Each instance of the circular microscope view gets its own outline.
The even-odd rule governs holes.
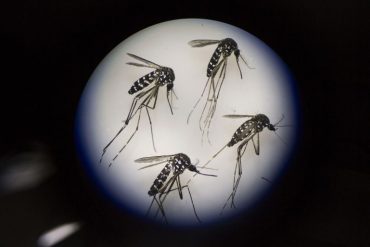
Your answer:
[[[201,19],[180,19],[157,24],[134,34],[122,42],[109,53],[94,71],[83,93],[78,110],[77,125],[77,139],[80,156],[88,173],[109,198],[123,210],[154,222],[173,225],[199,225],[224,221],[250,210],[271,190],[288,163],[296,144],[298,124],[297,117],[297,99],[294,82],[282,60],[264,43],[249,33],[231,25],[216,21]]]

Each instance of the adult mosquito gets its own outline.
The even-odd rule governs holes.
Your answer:
[[[189,45],[193,47],[202,47],[210,45],[217,44],[217,47],[212,56],[208,64],[206,73],[208,78],[203,90],[199,98],[193,107],[187,118],[187,123],[189,123],[190,118],[193,112],[202,98],[205,92],[207,91],[207,98],[200,117],[199,122],[199,127],[202,133],[202,138],[204,135],[207,131],[207,137],[209,142],[209,128],[213,117],[216,110],[217,102],[226,74],[228,61],[228,57],[233,53],[234,53],[236,60],[237,65],[240,73],[241,79],[243,78],[239,63],[239,58],[241,58],[248,68],[253,69],[248,65],[246,61],[241,54],[237,44],[232,38],[226,38],[221,40],[202,40],[204,39],[190,41]],[[218,73],[218,78],[216,79]]]
[[[269,119],[266,115],[262,114],[257,114],[255,115],[224,115],[224,117],[229,118],[250,118],[241,125],[234,133],[230,141],[208,160],[202,168],[204,168],[218,155],[227,147],[231,147],[237,144],[239,144],[237,151],[236,165],[234,170],[233,185],[232,191],[222,209],[222,210],[226,207],[228,202],[231,201],[230,207],[235,208],[235,197],[242,173],[242,166],[241,159],[244,153],[249,142],[252,141],[253,145],[256,155],[259,155],[260,151],[260,146],[259,133],[263,131],[266,128],[271,131],[276,131],[280,127],[286,127],[289,125],[278,125],[284,118],[284,114],[282,117],[277,123],[271,124]]]
[[[174,71],[170,68],[159,65],[133,54],[127,53],[131,57],[138,60],[143,63],[128,62],[127,64],[135,66],[155,69],[155,70],[145,75],[134,82],[128,92],[130,95],[137,93],[133,100],[127,117],[123,125],[103,149],[99,163],[101,163],[104,155],[109,147],[122,132],[126,127],[134,116],[139,112],[136,128],[127,141],[118,152],[109,164],[109,168],[122,151],[130,142],[138,130],[142,111],[144,107],[147,114],[150,126],[153,148],[156,152],[153,133],[152,123],[148,109],[154,110],[157,102],[158,94],[160,87],[166,86],[167,90],[167,100],[172,115],[173,114],[172,105],[172,94],[176,96],[173,91],[175,76]]]
[[[145,157],[135,160],[135,162],[140,163],[153,163],[139,169],[139,170],[158,165],[163,163],[167,163],[154,181],[148,192],[148,196],[153,196],[153,199],[147,211],[148,216],[155,201],[158,206],[158,209],[155,214],[156,218],[160,211],[165,222],[168,223],[163,205],[164,202],[168,194],[172,191],[178,191],[180,199],[183,200],[183,189],[186,188],[189,194],[195,216],[198,222],[202,222],[201,221],[196,211],[188,183],[185,185],[181,185],[180,175],[187,169],[198,174],[216,177],[216,175],[206,174],[200,172],[195,165],[192,164],[190,159],[187,155],[182,153],[177,154],[158,156]],[[176,187],[174,187],[176,183]]]

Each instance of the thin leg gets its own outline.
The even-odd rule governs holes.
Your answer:
[[[201,221],[196,211],[193,199],[188,184],[187,184],[183,186],[182,187],[180,183],[180,187],[179,187],[169,190],[166,192],[167,194],[175,190],[178,190],[180,194],[180,190],[181,191],[183,190],[181,189],[187,188],[189,195],[192,205],[195,216],[198,222],[201,223]],[[182,196],[181,196],[180,197],[182,200]],[[176,186],[179,186],[179,182],[178,185]],[[181,193],[181,195],[182,195],[182,191]]]
[[[153,132],[152,123],[148,109],[148,107],[145,107],[148,117],[150,125],[151,133],[153,148],[156,153],[156,150],[154,141],[154,137]]]
[[[256,144],[253,137],[252,140],[255,151],[256,155],[259,155],[260,151],[260,145],[259,136],[259,132],[257,132],[257,142]]]
[[[140,104],[138,108],[135,110],[138,100],[139,100],[145,96],[145,95],[150,94],[144,100],[144,101],[151,97],[152,93],[153,95],[153,89],[154,91],[158,90],[158,86],[155,86],[145,91],[140,93],[136,96],[135,97],[131,105],[129,113],[125,122],[126,124],[127,125],[131,119],[135,116],[136,112],[142,107],[142,104]]]
[[[238,176],[234,184],[233,189],[232,195],[231,199],[232,199],[231,203],[231,207],[237,208],[236,207],[234,201],[234,199],[236,194],[237,188],[238,188],[242,173],[242,169],[241,158],[243,156],[247,146],[247,142],[241,149],[242,150],[238,155],[237,166],[238,172]]]
[[[124,124],[125,125],[121,127],[121,128],[111,140],[104,148],[100,158],[99,163],[101,163],[104,155],[106,152],[106,151],[108,148],[113,142],[120,134],[125,128],[128,125]]]
[[[159,193],[159,200],[158,205],[161,205],[161,208],[158,208],[158,209],[155,216],[157,216],[160,210],[162,212],[162,216],[164,212],[163,205],[163,204],[167,196],[172,189],[173,186],[176,181],[176,176],[173,176],[162,188]],[[163,199],[162,197],[163,195]]]
[[[217,81],[216,86],[217,92],[214,92],[213,101],[213,103],[208,117],[206,129],[207,129],[207,138],[209,143],[210,143],[209,132],[211,122],[215,113],[218,99],[221,89],[222,86],[225,78],[227,65],[227,59],[224,59],[224,60],[219,77]],[[220,78],[222,78],[221,80],[220,82]]]
[[[140,110],[139,115],[135,131],[132,134],[126,143],[119,151],[110,163],[108,167],[111,167],[112,164],[122,151],[129,143],[138,130],[141,116],[141,107]]]
[[[168,223],[165,213],[162,202],[158,201],[158,198],[157,200],[156,195],[154,198],[158,206],[158,209],[154,217],[155,219],[157,216],[159,211],[160,211],[164,220],[167,225]]]
[[[169,97],[169,92],[167,92],[167,102],[168,102],[171,113],[173,116],[173,112],[171,104],[172,100],[172,93],[171,96],[171,103]]]
[[[187,124],[189,124],[189,121],[192,114],[195,109],[203,96],[209,82],[210,78],[208,78],[205,86],[199,98],[196,103],[193,107],[191,111],[188,116],[187,120]]]
[[[133,113],[138,101],[139,100],[146,95],[152,92],[152,91],[155,87],[152,88],[146,91],[140,93],[134,98],[130,107],[130,110],[128,115],[125,121],[125,123],[124,125],[104,148],[102,154],[100,158],[99,163],[101,163],[103,157],[106,152],[107,149],[126,127],[129,123],[129,122],[136,113],[140,106],[138,108],[135,112],[133,115]]]
[[[194,203],[192,197],[190,190],[190,187],[189,189],[188,185],[183,186],[186,187],[188,191],[192,205],[195,216],[199,223],[201,223],[201,221],[196,211]]]
[[[236,208],[235,207],[234,198],[236,194],[236,193],[239,183],[242,173],[241,158],[243,155],[245,151],[250,138],[248,138],[239,145],[237,151],[237,156],[236,163],[234,171],[233,182],[233,188],[232,192],[227,199],[220,213],[221,215],[223,212],[223,211],[226,207],[230,199],[231,201],[230,207]]]
[[[151,210],[153,204],[156,199],[156,197],[154,194],[153,199],[145,215],[146,217],[150,215],[149,214]]]
[[[207,100],[205,105],[203,108],[200,120],[200,123],[203,118],[203,115],[208,104],[209,101],[210,103],[210,105],[208,109],[206,117],[204,121],[204,125],[203,129],[201,126],[200,128],[202,131],[202,136],[204,133],[204,129],[207,128],[208,119],[211,111],[212,111],[215,100],[215,97],[218,83],[217,82],[215,86],[214,78],[215,78],[220,67],[222,67],[222,69],[219,78],[220,78],[223,69],[225,64],[226,59],[222,59],[217,65],[214,69],[211,75],[208,80],[210,80],[210,87],[208,91]],[[212,88],[212,93],[211,91]]]
[[[182,188],[180,179],[180,175],[179,177],[178,175],[176,181],[179,194],[180,199],[182,200],[183,199]]]

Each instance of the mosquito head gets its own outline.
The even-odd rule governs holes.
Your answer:
[[[254,69],[253,67],[249,66],[247,62],[243,57],[241,54],[239,49],[237,47],[234,51],[234,54],[236,58],[237,63],[240,73],[241,73],[240,67],[239,64],[239,58],[241,58],[241,59],[244,63],[249,69]]]
[[[283,126],[278,126],[280,122],[281,123],[285,116],[283,114],[281,118],[277,123],[273,124],[268,123],[266,126],[269,130],[274,131],[275,131],[279,128],[276,127],[285,127]]]
[[[172,90],[174,85],[173,83],[168,83],[167,86],[167,90],[168,92]]]
[[[277,129],[276,127],[275,129],[275,126],[271,124],[269,124],[266,126],[269,130],[274,131],[278,130]]]
[[[167,75],[170,79],[172,81],[176,80],[175,79],[175,75],[174,72],[171,68],[167,67],[164,68],[164,69]]]

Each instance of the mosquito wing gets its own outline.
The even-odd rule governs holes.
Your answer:
[[[157,156],[143,157],[135,160],[136,163],[144,163],[159,162],[163,162],[168,160],[175,155],[163,155],[161,156]]]
[[[219,40],[212,40],[201,39],[197,40],[193,40],[187,43],[191,46],[194,47],[203,47],[208,45],[217,44],[221,41]]]
[[[245,118],[247,117],[251,118],[255,116],[253,115],[242,115],[234,114],[230,114],[228,115],[223,115],[223,117],[228,118]]]
[[[160,69],[163,67],[159,65],[145,59],[133,54],[129,53],[126,54],[140,61],[145,63],[146,65],[141,64],[132,62],[128,62],[127,64],[136,66],[141,67],[147,67],[156,69]]]

